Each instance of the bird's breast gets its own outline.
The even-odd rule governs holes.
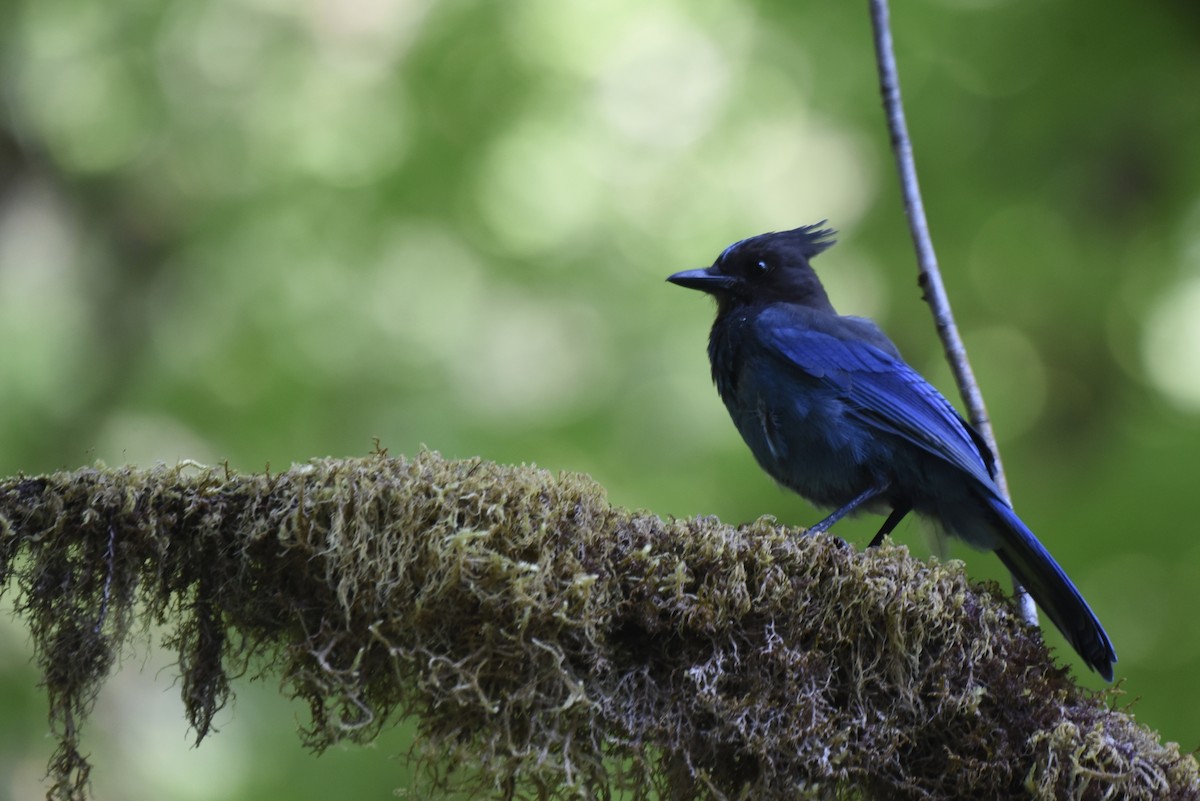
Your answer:
[[[730,370],[724,383],[718,381],[718,388],[736,427],[763,469],[777,481],[814,503],[823,506],[841,506],[878,480],[867,467],[876,461],[870,458],[874,444],[869,432],[848,416],[849,410],[842,394],[814,380],[765,368],[752,356],[742,360],[740,369]]]

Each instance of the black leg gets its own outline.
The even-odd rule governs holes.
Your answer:
[[[869,488],[847,503],[814,525],[807,529],[807,533],[813,534],[825,532],[841,519],[861,505],[887,491],[890,485],[886,483],[881,485]]]
[[[874,548],[881,544],[883,538],[891,533],[895,528],[911,510],[911,504],[903,502],[894,507],[893,510],[884,522],[879,531],[868,545],[869,548]]]

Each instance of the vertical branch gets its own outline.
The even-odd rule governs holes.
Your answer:
[[[891,35],[887,0],[869,0],[881,93],[899,176],[906,214],[918,261],[919,281],[932,312],[938,334],[971,423],[980,433],[995,457],[995,480],[1003,496],[1011,501],[994,434],[982,395],[973,373],[949,303],[930,236],[901,98],[898,75]],[[1021,615],[1032,624],[1037,625],[1037,610],[1032,600],[1014,578],[1014,590]]]

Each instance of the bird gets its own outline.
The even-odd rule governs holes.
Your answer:
[[[810,262],[834,243],[834,231],[822,223],[748,237],[728,246],[709,267],[678,272],[666,278],[672,284],[705,292],[716,300],[716,315],[707,346],[715,386],[735,425],[761,467],[779,484],[831,513],[807,531],[823,533],[852,511],[869,510],[888,514],[869,547],[877,546],[910,511],[933,522],[940,530],[979,549],[993,551],[1092,670],[1111,682],[1117,657],[1108,634],[1069,577],[1013,509],[997,485],[995,459],[987,443],[943,395],[911,367],[877,324],[867,318],[838,314]]]

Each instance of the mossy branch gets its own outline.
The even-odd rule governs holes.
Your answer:
[[[1037,632],[1018,620],[996,589],[971,585],[958,565],[915,560],[900,546],[860,552],[831,537],[810,537],[763,520],[734,529],[713,519],[673,520],[613,508],[590,478],[423,453],[413,458],[318,459],[280,474],[244,475],[192,465],[146,469],[100,467],[0,482],[0,593],[16,584],[16,611],[30,626],[59,745],[51,763],[52,799],[83,799],[89,774],[78,731],[136,620],[166,625],[179,667],[188,720],[201,739],[231,692],[230,679],[253,661],[277,670],[287,693],[307,701],[313,718],[302,738],[317,751],[341,740],[366,741],[401,717],[415,716],[434,789],[468,784],[494,795],[549,798],[860,798],[1200,798],[1197,762],[1109,705],[1114,695],[1082,690],[1050,659]]]

